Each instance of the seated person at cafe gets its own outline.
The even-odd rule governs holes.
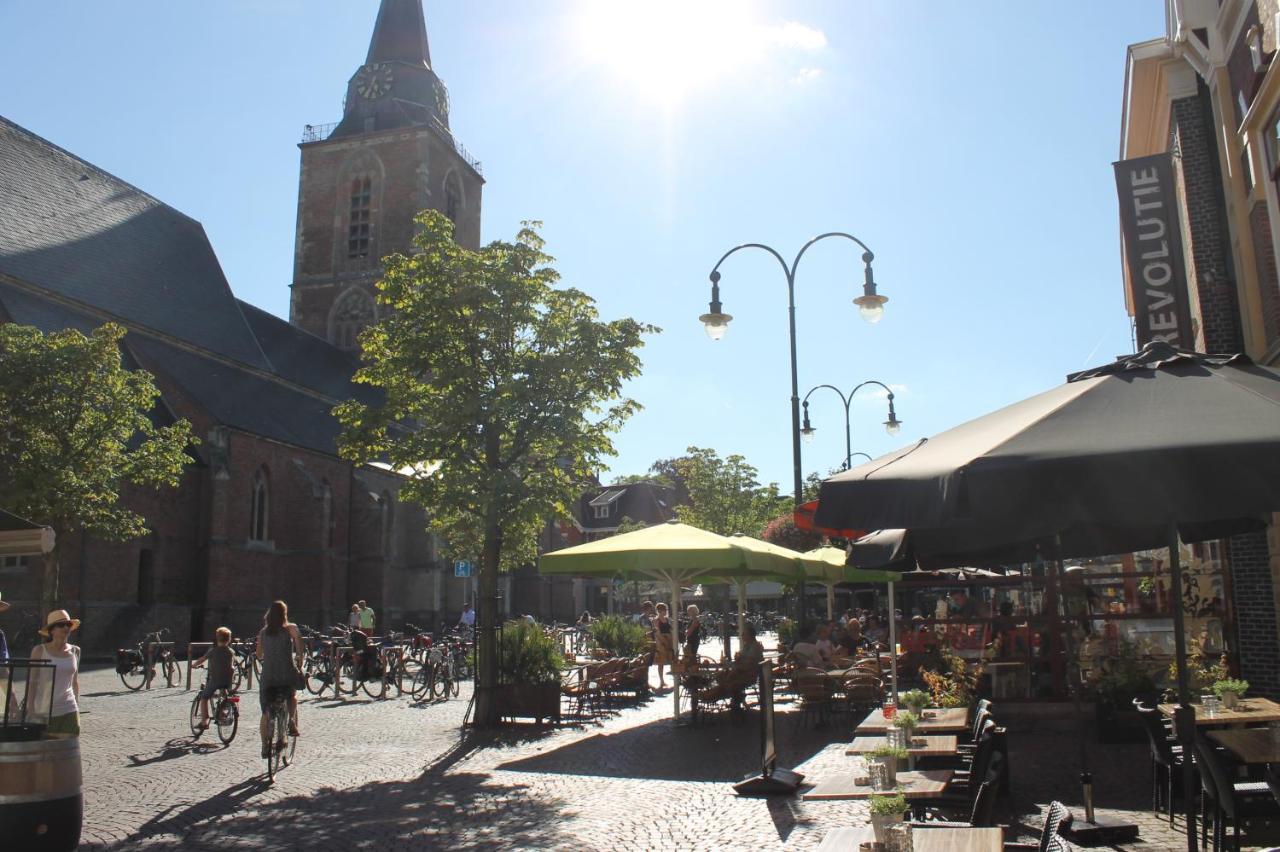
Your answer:
[[[952,591],[950,597],[949,614],[950,618],[965,618],[976,617],[980,615],[977,604],[969,595],[966,589],[957,589]]]
[[[881,623],[879,617],[872,615],[868,617],[865,633],[866,638],[869,642],[881,644],[887,642],[887,630]]]
[[[817,638],[815,644],[822,658],[824,663],[829,664],[834,656],[835,646],[832,640],[832,624],[828,622],[819,625],[817,629]]]
[[[730,668],[716,675],[715,683],[708,688],[699,692],[698,697],[700,701],[715,701],[727,695],[732,696],[731,706],[734,711],[740,709],[744,698],[744,691],[757,680],[764,653],[763,645],[758,641],[754,627],[747,625],[744,630],[744,640],[742,646]]]
[[[808,631],[802,640],[796,643],[792,650],[800,665],[813,668],[826,668],[822,656],[812,631]]]

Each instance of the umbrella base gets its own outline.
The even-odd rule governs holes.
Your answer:
[[[1073,842],[1088,846],[1112,845],[1136,840],[1139,836],[1139,825],[1096,814],[1093,822],[1088,822],[1083,819],[1068,818],[1061,826],[1060,833]]]
[[[794,795],[797,791],[804,778],[804,774],[784,769],[775,769],[768,775],[751,776],[734,786],[734,790],[739,796],[748,797],[759,797],[777,795]]]

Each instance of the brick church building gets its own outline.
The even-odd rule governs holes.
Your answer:
[[[355,467],[337,457],[334,404],[371,391],[352,384],[357,334],[378,316],[373,294],[383,255],[410,250],[414,215],[428,207],[452,217],[461,244],[478,246],[482,183],[479,167],[449,132],[447,91],[431,66],[421,0],[382,0],[366,62],[350,79],[341,122],[304,130],[290,319],[288,323],[236,298],[200,223],[26,129],[0,118],[0,319],[52,331],[72,327],[86,332],[108,321],[125,326],[124,361],[153,374],[162,393],[155,418],[189,420],[200,439],[177,490],[129,492],[125,502],[148,519],[149,535],[122,544],[74,534],[60,535],[62,604],[83,619],[81,641],[90,654],[101,654],[157,626],[169,626],[176,640],[203,639],[223,623],[241,637],[255,632],[268,602],[285,598],[294,620],[319,627],[344,618],[353,600],[366,599],[389,626],[456,618],[470,585],[439,561],[421,509],[398,501],[399,476],[376,466]],[[20,611],[38,608],[39,561],[0,556],[0,593]]]

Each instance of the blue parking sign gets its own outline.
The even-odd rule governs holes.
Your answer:
[[[454,563],[455,578],[468,578],[472,576],[473,570],[473,562],[465,560],[459,560]]]

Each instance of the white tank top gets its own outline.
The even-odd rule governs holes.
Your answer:
[[[52,708],[52,715],[56,717],[79,711],[73,687],[74,678],[78,671],[79,647],[70,644],[66,649],[70,652],[65,656],[49,655],[44,646],[39,645],[39,659],[49,660],[55,664],[54,692]],[[48,700],[47,694],[40,696],[42,702]]]

